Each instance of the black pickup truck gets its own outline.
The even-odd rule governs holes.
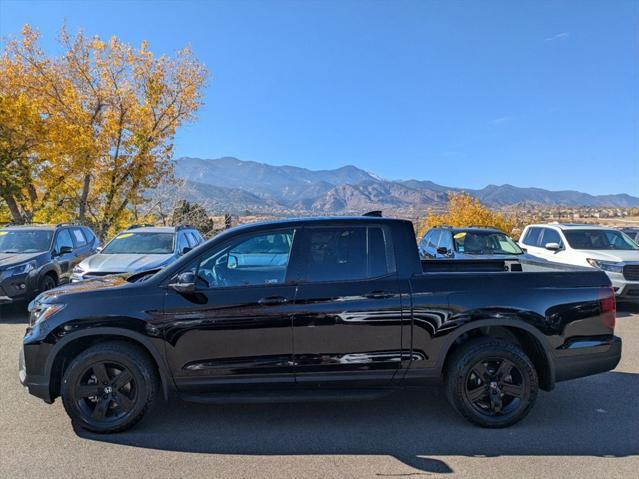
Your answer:
[[[218,235],[160,271],[103,277],[47,291],[30,304],[30,323],[25,336],[20,361],[20,379],[31,393],[50,403],[59,395],[74,423],[98,433],[125,430],[140,420],[156,398],[176,394],[183,399],[210,403],[253,401],[329,400],[376,397],[396,388],[422,386],[442,381],[452,406],[471,422],[486,427],[506,427],[525,417],[535,401],[539,388],[550,391],[556,382],[614,369],[621,357],[621,340],[614,336],[616,302],[607,276],[601,271],[555,272],[525,272],[496,261],[420,261],[411,222],[375,217],[343,217],[287,220],[241,226]]]

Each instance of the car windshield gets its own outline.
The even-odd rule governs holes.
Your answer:
[[[594,250],[639,250],[639,246],[623,233],[616,230],[595,230],[581,229],[579,230],[565,230],[564,234],[569,244],[573,249]]]
[[[169,254],[173,252],[174,248],[174,233],[145,233],[125,232],[118,235],[109,242],[101,252],[103,254]]]
[[[522,254],[523,252],[513,240],[504,233],[491,231],[462,231],[454,234],[453,237],[455,250],[460,253],[475,255],[505,255]]]
[[[45,230],[30,230],[0,230],[0,253],[28,253],[46,251],[49,249],[52,241],[53,231]]]

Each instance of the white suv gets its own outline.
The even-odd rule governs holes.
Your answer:
[[[599,268],[607,273],[619,298],[624,300],[639,301],[639,246],[626,235],[620,231],[612,228],[588,225],[564,224],[540,224],[527,226],[524,230],[519,242],[523,249],[530,255],[554,263]]]

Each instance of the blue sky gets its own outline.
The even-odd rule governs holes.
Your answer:
[[[17,2],[0,0],[0,33],[4,36],[17,34],[22,24],[29,23],[41,31],[46,50],[56,52],[55,36],[64,20],[72,32],[80,28],[103,37],[114,35],[135,45],[146,38],[155,53],[172,53],[188,43],[213,74],[198,121],[181,129],[175,139],[176,154],[210,158],[229,156],[274,164],[291,164],[317,169],[353,164],[388,178],[424,178],[450,186],[476,187],[506,183],[555,189],[576,189],[593,193],[639,193],[639,1],[465,1],[455,2],[415,1],[263,1]]]

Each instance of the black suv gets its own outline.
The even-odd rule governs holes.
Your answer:
[[[0,304],[31,299],[39,293],[68,282],[73,268],[86,257],[95,253],[100,243],[90,227],[61,224],[59,225],[39,225],[9,226],[0,229]]]

